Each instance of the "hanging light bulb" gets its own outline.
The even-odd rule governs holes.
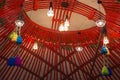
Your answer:
[[[22,27],[24,25],[24,21],[21,19],[19,19],[15,21],[15,25],[18,27]]]
[[[64,26],[69,27],[70,24],[69,23],[68,19],[66,19],[64,25]]]
[[[68,15],[66,15],[66,19],[64,25],[64,26],[69,27],[70,25],[69,21],[68,20]]]
[[[101,18],[101,14],[99,14],[99,18],[96,22],[96,25],[99,27],[104,27],[106,23],[106,21]],[[103,1],[99,0],[97,2],[99,6],[99,10],[101,13],[100,7],[102,3],[102,2]]]
[[[68,31],[68,27],[66,26],[64,26],[64,31]]]
[[[102,19],[100,19],[96,21],[96,25],[99,27],[104,27],[106,23],[106,21]]]
[[[103,40],[103,44],[106,44],[104,45],[109,44],[109,40],[108,40],[107,36],[104,36]]]
[[[49,11],[47,13],[48,17],[53,17],[54,15],[53,7],[52,6],[52,2],[50,2]]]
[[[59,29],[59,31],[64,31],[64,28],[63,23],[61,23]]]
[[[21,4],[20,7],[21,8],[19,16],[18,16],[16,21],[15,19],[15,25],[18,27],[22,27],[24,24],[23,16],[22,12],[23,4]]]
[[[38,49],[38,43],[36,42],[34,42],[33,49],[36,50]]]
[[[83,47],[78,46],[74,49],[77,49],[75,50],[79,52],[83,50]]]
[[[53,17],[54,16],[54,12],[53,11],[51,7],[47,13],[48,17]]]
[[[18,27],[22,27],[24,24],[23,16],[21,12],[20,15],[19,15],[17,20],[15,20],[15,25]]]

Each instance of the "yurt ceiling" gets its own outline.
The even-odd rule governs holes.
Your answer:
[[[120,0],[0,0],[0,80],[119,80],[120,76],[120,45]],[[70,22],[69,31],[59,31],[59,27],[61,23],[65,21],[66,15]],[[54,17],[47,17],[47,11],[49,10],[49,6],[52,1],[52,6],[54,13]],[[100,18],[106,21],[105,26],[101,27],[97,27],[96,23]],[[23,26],[16,26],[18,19],[24,20]],[[34,45],[38,45],[35,48]]]

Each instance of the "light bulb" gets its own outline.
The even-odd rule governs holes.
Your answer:
[[[36,41],[33,46],[33,49],[36,50],[38,49],[38,43]]]
[[[66,19],[64,25],[64,26],[68,27],[70,24],[68,20],[69,19]]]
[[[19,20],[19,19],[15,21],[15,25],[18,27],[22,27],[24,25],[24,21],[23,20]]]
[[[106,21],[102,19],[100,19],[96,21],[96,25],[99,27],[104,27],[106,23]]]
[[[76,52],[77,51],[79,52],[83,50],[83,47],[77,46],[76,48]]]
[[[60,24],[59,31],[64,31],[64,28],[63,24]]]
[[[68,31],[68,27],[66,26],[64,26],[64,31]]]
[[[53,17],[54,15],[54,13],[51,6],[49,10],[47,13],[48,17]]]
[[[104,45],[109,44],[109,40],[108,40],[107,36],[104,36],[103,40],[103,44],[106,44]]]

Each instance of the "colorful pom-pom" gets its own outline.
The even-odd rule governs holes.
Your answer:
[[[107,54],[107,50],[105,46],[103,46],[100,53],[103,54]]]
[[[21,61],[20,57],[16,57],[15,60],[15,65],[17,66],[21,66]]]
[[[16,43],[18,44],[22,44],[22,38],[23,37],[19,36],[18,35]]]
[[[16,59],[14,57],[10,57],[7,62],[7,65],[10,66],[15,66]]]

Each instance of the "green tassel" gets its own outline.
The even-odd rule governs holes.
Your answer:
[[[103,66],[102,71],[102,75],[108,75],[109,73],[109,71],[107,67],[105,66]]]
[[[13,37],[16,33],[17,32],[12,32],[9,36],[10,39],[14,38]]]

